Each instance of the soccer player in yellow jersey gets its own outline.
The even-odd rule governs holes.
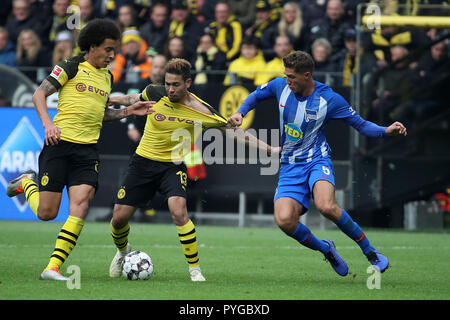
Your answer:
[[[143,136],[129,165],[127,174],[118,191],[111,221],[111,233],[118,250],[110,265],[110,277],[117,277],[121,276],[121,264],[126,254],[131,251],[128,239],[130,228],[129,221],[137,207],[146,203],[152,198],[156,191],[160,192],[166,197],[170,213],[176,226],[180,242],[189,267],[190,276],[192,281],[205,281],[200,268],[195,226],[189,218],[186,207],[186,197],[187,179],[186,168],[182,161],[203,128],[225,128],[228,122],[209,105],[193,94],[188,91],[192,83],[190,74],[191,66],[189,62],[183,59],[172,59],[166,64],[165,73],[165,86],[148,85],[142,93],[110,98],[110,103],[128,105],[140,100],[151,100],[158,101],[152,108],[147,118]],[[274,148],[239,129],[241,133],[236,134],[237,139],[250,145],[275,153],[279,148]]]
[[[120,32],[113,22],[101,19],[92,21],[80,31],[78,43],[82,51],[80,55],[59,63],[36,90],[33,96],[35,107],[45,130],[45,144],[39,158],[39,171],[38,186],[35,181],[36,173],[28,171],[9,183],[6,194],[11,197],[23,192],[33,212],[42,220],[52,220],[58,215],[63,187],[67,186],[69,201],[69,216],[58,235],[49,263],[40,276],[40,280],[69,280],[58,271],[73,249],[81,232],[88,209],[89,203],[93,198],[97,187],[99,158],[96,144],[104,121],[117,120],[130,115],[146,115],[153,102],[138,102],[121,111],[106,107],[113,82],[112,76],[106,67],[113,61],[120,37]],[[59,96],[57,113],[53,120],[49,116],[46,101],[46,97],[59,90]]]

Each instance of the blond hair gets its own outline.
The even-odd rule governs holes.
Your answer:
[[[287,2],[283,7],[283,12],[286,10],[294,8],[296,12],[296,17],[293,23],[292,24],[288,24],[285,19],[283,14],[278,24],[278,30],[280,35],[289,36],[290,34],[296,37],[300,36],[303,25],[302,11],[298,4],[294,2]]]
[[[23,55],[25,54],[25,59],[29,61],[31,61],[35,59],[40,50],[42,46],[41,41],[37,35],[33,30],[29,29],[25,29],[20,32],[20,33],[17,40],[16,59],[18,61],[22,60]],[[29,33],[33,39],[34,44],[35,45],[28,50],[26,52],[23,47],[22,41],[25,33]]]

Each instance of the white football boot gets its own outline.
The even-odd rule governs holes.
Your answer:
[[[127,248],[124,252],[120,252],[118,249],[110,265],[109,273],[110,277],[116,278],[121,276],[122,274],[122,266],[123,260],[127,254],[131,252],[131,247],[128,243]]]
[[[191,279],[194,282],[201,282],[206,281],[206,280],[202,274],[200,268],[198,267],[194,268],[189,268],[189,271]]]
[[[69,278],[65,277],[60,273],[58,268],[54,267],[53,268],[47,269],[42,272],[39,278],[39,280],[47,280],[62,281],[66,281],[70,280]]]

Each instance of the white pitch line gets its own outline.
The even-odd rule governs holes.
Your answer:
[[[199,244],[199,248],[206,249],[241,249],[245,250],[252,249],[260,249],[258,250],[270,249],[301,250],[307,249],[299,245],[297,246],[241,246],[243,245],[235,246],[219,246],[215,245]],[[40,244],[0,244],[0,248],[12,249],[23,248],[53,248],[55,245],[44,244],[38,245]],[[401,246],[381,247],[381,246],[377,249],[383,250],[387,249],[392,250],[435,250],[436,246]],[[140,248],[156,248],[179,249],[180,245],[149,244],[137,244],[133,243],[133,247]],[[100,249],[111,249],[115,248],[115,245],[107,245],[85,244],[80,243],[77,247]],[[337,246],[337,250],[349,250],[360,249],[357,245],[353,246]],[[438,248],[441,249],[449,249],[448,246]]]

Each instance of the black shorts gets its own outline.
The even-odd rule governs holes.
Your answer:
[[[182,164],[177,165],[171,162],[161,162],[148,159],[134,154],[130,162],[125,178],[120,186],[116,196],[116,203],[136,207],[143,207],[151,200],[158,190],[164,196],[166,201],[170,197],[175,196],[186,197],[187,179],[186,166]]]
[[[39,190],[43,191],[62,192],[65,185],[68,188],[72,186],[84,184],[90,185],[97,189],[98,183],[98,176],[99,156],[96,144],[79,144],[61,140],[57,145],[45,145],[39,157]]]

